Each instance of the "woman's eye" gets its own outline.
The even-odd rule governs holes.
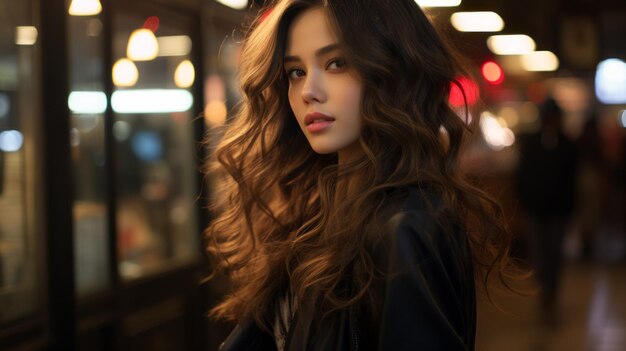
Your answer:
[[[300,69],[291,69],[287,71],[287,74],[290,79],[297,78],[304,76],[304,71]]]
[[[346,64],[344,60],[340,59],[334,59],[330,61],[327,67],[330,69],[336,70],[337,69],[342,69]]]

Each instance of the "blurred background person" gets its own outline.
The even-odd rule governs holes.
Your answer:
[[[569,140],[562,131],[563,111],[554,99],[548,97],[540,107],[541,128],[536,132],[520,136],[520,157],[517,171],[519,197],[520,203],[527,216],[527,221],[525,230],[531,263],[541,289],[540,296],[540,305],[542,317],[546,323],[553,324],[557,322],[557,300],[559,280],[563,262],[563,241],[575,203],[575,178],[578,154],[575,143]]]
[[[602,213],[603,204],[606,194],[605,164],[601,148],[601,138],[598,130],[597,115],[593,112],[585,122],[581,135],[577,140],[579,155],[576,185],[576,197],[581,200],[577,204],[574,214],[574,222],[575,238],[577,242],[575,255],[580,259],[587,260],[594,258],[596,236]]]
[[[607,190],[605,195],[602,199],[600,218],[597,230],[596,245],[595,252],[599,260],[609,262],[617,262],[626,260],[626,161],[626,136],[624,132],[626,124],[626,112],[621,112],[620,120],[607,114],[604,118],[600,120],[598,126],[600,137],[600,145],[603,164],[602,174],[604,183]]]

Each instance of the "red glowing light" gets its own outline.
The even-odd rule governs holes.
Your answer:
[[[159,26],[160,21],[158,17],[156,16],[149,16],[144,23],[143,28],[151,30],[152,32],[156,32]]]
[[[270,8],[265,11],[264,11],[259,20],[259,23],[261,23],[265,21],[271,14],[273,10],[273,8]]]
[[[466,77],[458,77],[457,80],[461,87],[460,89],[456,83],[451,83],[449,98],[449,102],[451,106],[456,107],[463,107],[466,103],[469,105],[473,105],[478,100],[479,96],[479,89],[476,83],[470,79]],[[463,92],[466,94],[464,99]]]
[[[504,75],[503,71],[498,64],[492,61],[487,61],[489,62],[484,63],[481,70],[484,78],[489,82],[493,84],[501,84],[504,79]]]

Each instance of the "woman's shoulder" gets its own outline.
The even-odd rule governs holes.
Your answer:
[[[442,203],[441,196],[431,191],[421,189],[415,186],[410,187],[406,187],[396,190],[401,194],[402,198],[401,205],[391,212],[387,224],[389,232],[396,232],[398,228],[411,224],[415,224],[425,226],[429,229],[439,220],[436,215],[437,211],[441,209]]]
[[[439,210],[446,205],[441,195],[418,188],[411,188],[404,193],[405,198],[389,219],[385,242],[375,259],[384,275],[377,283],[374,290],[379,289],[384,297],[378,324],[372,329],[380,331],[380,343],[395,349],[408,347],[396,345],[423,345],[429,349],[458,349],[471,348],[475,326],[475,298],[472,265],[463,230]]]
[[[419,267],[424,275],[434,279],[438,276],[445,275],[458,284],[471,287],[473,283],[472,262],[472,255],[464,227],[455,220],[445,215],[438,214],[440,207],[445,206],[440,195],[415,188],[408,190],[402,205],[388,220],[384,236],[383,245],[378,246],[374,257],[376,262],[388,272],[398,272]]]
[[[393,247],[408,247],[417,248],[431,254],[437,252],[455,250],[464,250],[466,240],[461,226],[458,221],[442,214],[443,201],[441,196],[434,192],[413,187],[402,189],[404,197],[402,205],[392,212],[386,222],[385,235],[385,242]]]

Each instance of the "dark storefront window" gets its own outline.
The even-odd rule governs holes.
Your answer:
[[[113,135],[115,144],[117,177],[117,221],[119,270],[123,279],[132,279],[190,262],[197,258],[198,236],[199,231],[195,204],[198,190],[196,178],[197,163],[193,132],[194,102],[191,88],[195,78],[195,70],[191,60],[192,41],[188,33],[156,17],[145,17],[121,15],[114,20],[113,35],[113,55],[114,65],[112,71],[114,90],[110,102],[114,113]]]
[[[68,22],[70,90],[68,104],[71,115],[71,129],[70,133],[71,155],[73,167],[74,201],[73,205],[75,268],[77,294],[81,296],[107,288],[110,282],[109,275],[109,241],[107,237],[105,139],[104,115],[107,105],[107,99],[104,90],[103,25],[99,12],[79,15],[73,9],[69,11]],[[67,1],[68,9],[72,1]]]
[[[206,56],[204,64],[207,75],[204,82],[204,95],[205,100],[204,115],[205,121],[208,128],[218,127],[226,122],[241,99],[238,78],[237,70],[241,48],[241,42],[235,37],[242,36],[241,24],[229,21],[210,12],[206,19],[205,32],[206,39],[205,48]]]
[[[41,204],[41,193],[37,184],[40,164],[36,160],[39,156],[35,144],[39,138],[36,134],[39,97],[37,93],[39,86],[36,73],[39,33],[33,17],[35,1],[0,0],[0,307],[0,325],[32,315],[41,309],[40,293],[42,286],[39,251],[44,245],[35,235],[40,219],[37,204]]]

